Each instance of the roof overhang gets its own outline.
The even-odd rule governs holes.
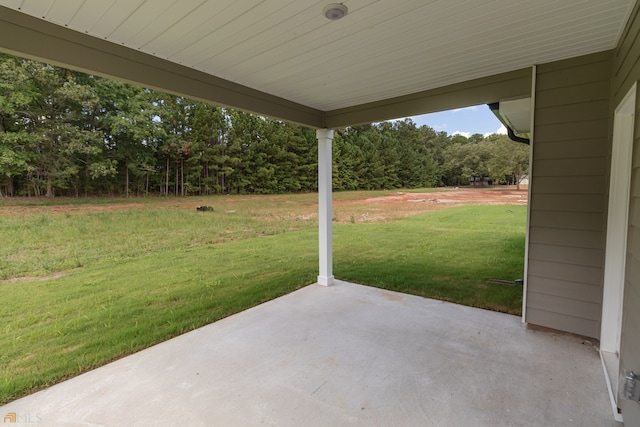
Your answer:
[[[517,99],[505,100],[499,102],[487,104],[488,106],[501,123],[507,128],[508,136],[514,141],[529,144],[530,142],[532,105],[530,97]]]
[[[116,79],[175,94],[256,113],[280,118],[313,127],[323,127],[323,113],[318,110],[269,94],[135,50],[68,29],[0,6],[0,49],[9,53],[97,75]]]
[[[445,2],[414,0],[344,0],[349,12],[342,20],[328,21],[321,12],[328,2],[313,0],[232,1],[170,0],[88,0],[84,1],[0,0],[0,51],[39,60],[164,91],[313,127],[338,127],[529,96],[532,65],[613,49],[636,0],[543,0],[525,3],[508,0],[453,0]]]

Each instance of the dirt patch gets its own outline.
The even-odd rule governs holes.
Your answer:
[[[436,203],[463,203],[467,204],[471,203],[492,204],[527,204],[527,190],[491,190],[456,190],[425,193],[407,193],[399,192],[391,195],[369,198],[362,200],[352,200],[335,202],[335,204],[364,203],[372,204],[383,203],[402,203],[407,202]]]
[[[0,280],[0,284],[9,283],[14,283],[30,281],[45,281],[65,276],[68,273],[64,272],[57,272],[50,275],[44,276],[32,276],[13,278],[8,279]]]
[[[0,207],[0,214],[17,215],[52,214],[83,214],[89,212],[100,212],[123,211],[141,209],[146,205],[139,203],[118,203],[116,204],[103,204],[53,205],[49,206],[35,205],[6,206]]]
[[[81,343],[73,346],[65,348],[62,351],[61,349],[61,353],[65,354],[68,353],[72,352],[82,347]]]
[[[0,206],[0,214],[15,215],[80,214],[106,212],[119,212],[167,209],[194,210],[204,203],[214,205],[217,211],[229,215],[249,215],[259,219],[281,221],[315,221],[317,217],[317,198],[309,194],[298,195],[259,195],[210,198],[186,198],[150,199],[143,202],[128,202],[72,204],[71,199],[69,204],[43,205],[37,200],[26,204]],[[421,213],[438,210],[453,206],[468,204],[527,204],[527,189],[517,190],[513,187],[497,187],[490,189],[455,189],[425,193],[401,192],[392,192],[382,196],[341,200],[334,200],[333,205],[334,221],[342,223],[375,222],[394,220]]]
[[[383,196],[352,200],[334,201],[334,221],[339,222],[375,222],[400,218],[460,205],[474,204],[505,205],[526,205],[528,200],[528,193],[526,189],[517,190],[513,188],[499,188],[486,190],[462,189],[424,193],[410,193],[398,192]]]

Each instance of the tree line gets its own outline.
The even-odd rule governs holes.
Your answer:
[[[8,55],[0,55],[0,196],[22,196],[165,195],[191,195],[308,192],[317,190],[317,143],[313,129],[217,106]],[[333,144],[334,190],[363,190],[467,185],[476,177],[488,177],[496,183],[516,183],[528,169],[528,147],[511,141],[504,135],[451,136],[407,119],[400,121],[376,123],[336,130]]]

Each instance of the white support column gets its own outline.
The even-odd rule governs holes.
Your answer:
[[[316,132],[318,143],[318,185],[319,207],[319,269],[318,284],[325,286],[329,286],[334,284],[332,257],[332,148],[333,130],[329,129],[318,129]]]

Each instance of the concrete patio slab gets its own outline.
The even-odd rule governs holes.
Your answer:
[[[120,425],[240,426],[245,425],[314,426],[362,425],[435,426],[615,426],[599,357],[594,345],[579,338],[525,329],[518,317],[338,281],[335,287],[310,286],[153,347],[1,407],[0,416],[14,411],[19,421],[49,425]]]

